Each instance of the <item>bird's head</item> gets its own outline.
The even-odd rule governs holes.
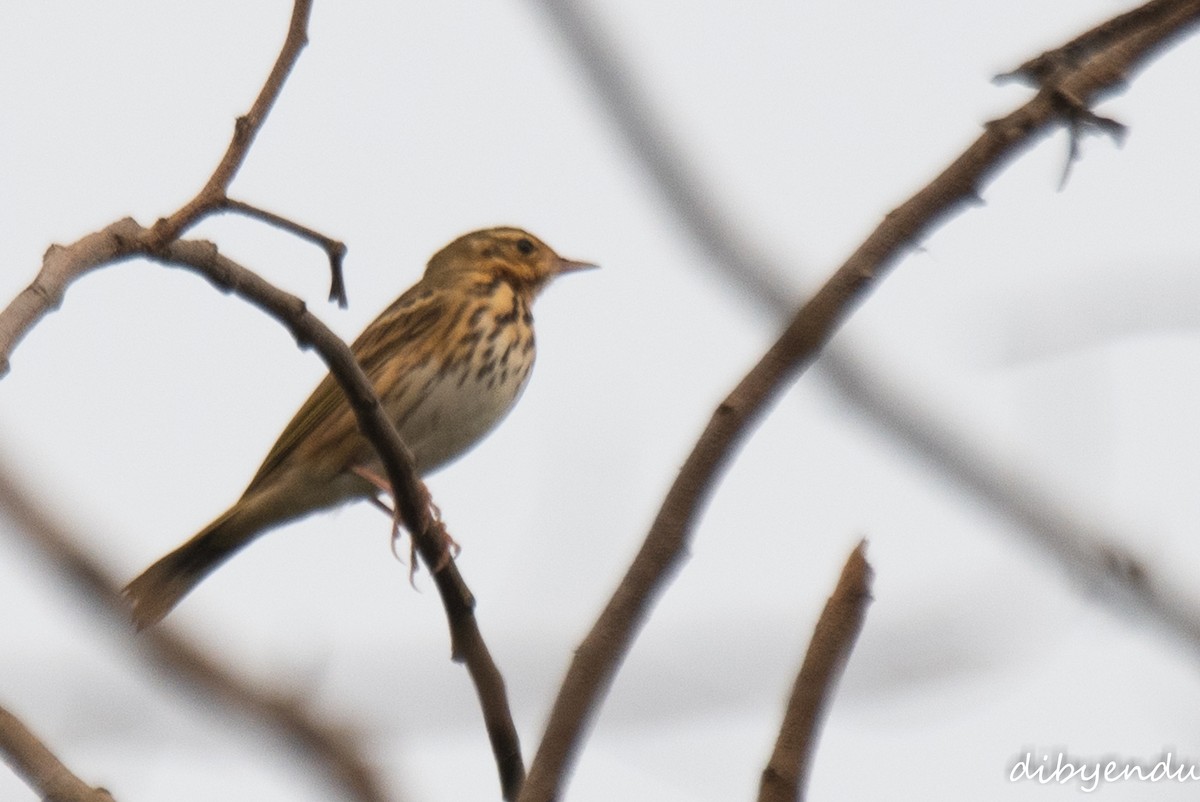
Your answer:
[[[562,274],[597,267],[593,264],[563,258],[537,237],[519,228],[499,227],[472,232],[459,237],[435,254],[429,262],[425,276],[427,281],[452,283],[467,278],[477,278],[481,274],[510,281],[516,286],[535,294],[552,279]]]

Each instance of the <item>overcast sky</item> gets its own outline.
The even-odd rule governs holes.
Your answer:
[[[321,251],[253,221],[214,218],[191,232],[293,294],[348,340],[419,276],[429,255],[463,231],[504,223],[529,228],[562,254],[603,266],[552,285],[537,304],[539,362],[521,404],[485,443],[432,478],[429,486],[463,552],[459,565],[479,600],[479,623],[507,680],[528,760],[567,662],[637,549],[671,480],[714,407],[779,332],[780,318],[727,279],[685,228],[585,80],[585,72],[538,3],[317,3],[303,56],[230,193],[347,242],[348,310],[325,303],[328,274]],[[623,668],[572,782],[569,799],[725,800],[751,798],[812,627],[850,549],[865,535],[877,574],[873,603],[817,752],[811,798],[1062,799],[1078,789],[1008,782],[1011,764],[1028,749],[1152,762],[1164,748],[1200,762],[1198,654],[1145,618],[1113,612],[1031,544],[1026,532],[938,473],[813,372],[787,393],[740,453],[707,510],[685,564]],[[898,264],[835,340],[1009,470],[1086,521],[1106,525],[1178,598],[1200,610],[1200,422],[1200,279],[1200,107],[1194,102],[1200,45],[1185,39],[1098,110],[1131,126],[1124,146],[1089,136],[1065,190],[1057,191],[1068,143],[1060,131],[980,189],[984,204],[950,221]],[[1127,7],[1110,2],[658,3],[606,0],[590,5],[668,138],[786,296],[797,300],[832,271],[888,212],[938,173],[994,118],[1024,103],[1031,91],[990,79]],[[184,271],[133,261],[85,277],[19,347],[0,389],[0,455],[112,573],[128,580],[228,507],[323,369],[273,321]],[[9,3],[0,14],[0,303],[32,281],[44,252],[130,214],[146,225],[190,199],[207,178],[279,51],[289,3]],[[271,532],[207,580],[170,618],[255,679],[300,690],[322,714],[360,726],[386,780],[414,800],[498,799],[494,769],[464,669],[449,662],[444,617],[427,576],[413,589],[388,547],[389,521],[361,504]],[[48,740],[79,774],[121,800],[328,800],[331,788],[263,732],[164,682],[129,654],[131,634],[108,626],[0,519],[0,700]],[[1106,786],[1106,799],[1194,799],[1194,787]],[[0,770],[0,799],[36,800],[24,783]]]

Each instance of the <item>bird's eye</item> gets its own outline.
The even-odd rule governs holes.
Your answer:
[[[516,246],[519,252],[523,255],[529,255],[534,252],[535,247],[532,241],[527,238],[522,238],[517,241]]]

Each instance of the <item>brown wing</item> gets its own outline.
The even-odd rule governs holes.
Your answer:
[[[304,459],[296,454],[310,451],[302,447],[311,442],[314,448],[333,446],[346,451],[348,460],[360,444],[356,420],[341,388],[331,374],[324,378],[284,429],[246,489],[247,494],[268,482],[271,477],[295,459]],[[385,374],[384,366],[407,355],[405,362],[423,357],[419,353],[421,340],[429,341],[429,332],[445,314],[435,295],[418,284],[408,290],[373,321],[352,344],[351,350],[378,393],[378,379]],[[331,472],[341,471],[345,462],[330,465]]]

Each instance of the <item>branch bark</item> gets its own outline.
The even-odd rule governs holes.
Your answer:
[[[929,468],[991,508],[1055,561],[1083,592],[1115,607],[1132,606],[1200,655],[1200,612],[1191,601],[1175,591],[1121,542],[1133,540],[1106,523],[1090,519],[1050,496],[1033,465],[1004,465],[967,432],[912,398],[909,390],[866,366],[872,360],[843,343],[833,342],[824,350],[814,368],[848,406],[924,460]],[[640,94],[634,79],[579,0],[542,0],[539,5],[570,47],[593,90],[689,235],[706,252],[722,279],[770,315],[786,321],[793,312],[792,290],[776,277],[795,272],[795,266],[781,264],[760,250],[699,179],[697,168],[680,157],[663,122],[655,117],[654,104]],[[1100,24],[1065,44],[1028,61],[998,79],[1021,79],[1036,87],[1123,37],[1185,9],[1190,0],[1155,0]],[[1117,593],[1096,593],[1098,586]]]
[[[11,469],[0,457],[0,508],[33,546],[54,563],[78,590],[93,602],[88,608],[98,610],[131,636],[135,650],[169,679],[203,691],[239,713],[265,723],[286,741],[298,746],[345,790],[347,798],[361,802],[385,802],[389,799],[372,767],[345,728],[325,722],[311,713],[299,694],[257,689],[164,623],[134,636],[129,624],[128,609],[120,593],[121,582],[110,575],[76,545],[82,540],[67,531],[19,485]]]
[[[14,715],[5,708],[0,707],[0,751],[16,773],[47,802],[115,802],[108,790],[90,786],[75,775],[55,756],[45,744]]]
[[[251,109],[235,122],[234,133],[227,150],[204,186],[194,198],[170,216],[156,222],[146,240],[147,247],[153,250],[179,237],[185,230],[225,203],[228,188],[244,162],[257,135],[278,98],[308,39],[307,28],[313,0],[295,0],[287,34],[279,55]]]
[[[865,557],[866,542],[862,541],[851,554],[844,566],[837,584],[818,621],[801,668],[793,687],[772,756],[763,772],[758,802],[790,802],[803,799],[819,734],[831,698],[862,627],[869,602],[873,571]]]
[[[573,659],[556,700],[520,799],[524,802],[546,802],[557,798],[587,729],[610,685],[623,657],[681,559],[701,509],[736,448],[786,387],[805,369],[855,306],[906,250],[952,214],[976,205],[979,187],[1021,151],[1049,133],[1056,124],[1072,121],[1102,94],[1124,84],[1132,72],[1200,18],[1200,0],[1194,0],[1081,62],[1014,112],[987,125],[983,134],[924,189],[887,215],[867,239],[800,310],[777,341],[717,409],[677,476],[635,560]]]

